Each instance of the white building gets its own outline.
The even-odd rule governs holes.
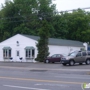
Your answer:
[[[40,38],[37,36],[35,36],[27,35],[18,34],[0,43],[0,61],[11,61],[18,62],[16,61],[29,62],[34,62],[36,57],[37,57],[37,53],[38,53],[36,45],[38,42],[36,41]],[[76,50],[80,50],[80,48],[83,48],[83,43],[78,41],[67,40],[61,39],[49,38],[49,49],[50,55],[57,54],[67,54],[71,52],[72,51]]]

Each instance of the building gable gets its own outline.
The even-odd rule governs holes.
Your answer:
[[[36,42],[37,42],[37,41],[31,38],[26,37],[21,35],[22,34],[18,34],[16,35],[15,35],[1,42],[0,45],[4,44],[2,45],[12,44],[16,44],[18,42],[22,44],[22,43],[26,44],[24,43],[29,43],[30,41],[33,42],[33,41]]]

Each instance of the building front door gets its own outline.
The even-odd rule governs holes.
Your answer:
[[[20,61],[20,51],[18,49],[16,52],[16,61]]]

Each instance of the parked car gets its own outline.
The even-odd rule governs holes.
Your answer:
[[[72,66],[76,63],[79,63],[81,66],[82,63],[86,63],[88,66],[90,63],[90,51],[75,51],[71,53],[67,56],[61,58],[61,64],[65,65],[64,66],[68,64],[71,66]]]
[[[54,54],[54,55],[47,57],[44,61],[44,63],[51,63],[49,62],[55,63],[56,62],[60,62],[62,57],[65,55],[62,54]]]

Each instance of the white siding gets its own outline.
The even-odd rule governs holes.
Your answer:
[[[36,45],[37,41],[34,40],[23,36],[18,34],[14,36],[9,39],[5,40],[6,41],[1,42],[0,47],[0,61],[3,61],[3,47],[5,47],[10,46],[12,49],[12,56],[14,61],[16,61],[16,51],[19,50],[20,52],[20,57],[23,57],[23,61],[27,61],[25,59],[25,49],[23,49],[27,46],[33,46],[34,47],[36,52],[35,53],[35,58],[37,55],[37,50]],[[20,45],[18,47],[17,45],[16,41],[17,42],[18,40]]]
[[[71,52],[76,50],[80,50],[81,47],[77,47],[69,46],[59,46],[53,45],[49,45],[49,48],[50,56],[54,54],[67,54]]]

